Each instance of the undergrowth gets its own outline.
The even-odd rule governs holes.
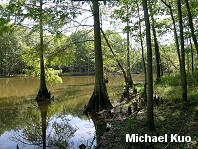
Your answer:
[[[174,101],[172,102],[178,101],[176,102],[181,101],[182,96],[181,79],[179,74],[174,74],[176,75],[166,75],[162,77],[160,82],[159,83],[154,85],[154,92],[159,95],[159,96],[165,98],[163,99],[167,101],[168,102]],[[187,85],[188,101],[190,102],[194,102],[198,103],[198,74],[195,74],[187,73]]]
[[[181,102],[174,105],[167,105],[163,104],[157,107],[154,107],[155,130],[152,132],[148,132],[146,124],[146,109],[142,109],[136,116],[129,117],[122,121],[115,123],[115,128],[111,132],[107,132],[104,138],[106,138],[106,142],[100,147],[103,149],[110,149],[108,148],[117,149],[121,149],[119,148],[126,149],[198,149],[198,122],[195,121],[196,117],[195,111],[196,111],[195,106],[190,105],[186,103]],[[126,134],[132,135],[133,134],[140,136],[145,136],[146,133],[149,136],[163,136],[167,135],[167,141],[161,142],[126,142]],[[175,135],[176,133],[180,136],[191,136],[191,142],[170,142],[171,134]]]
[[[160,83],[154,85],[154,94],[156,94],[163,98],[164,102],[163,104],[154,107],[155,131],[151,132],[147,131],[146,120],[146,108],[138,112],[137,116],[128,117],[124,120],[119,122],[115,122],[115,127],[112,133],[106,134],[106,137],[108,141],[103,147],[104,149],[106,144],[108,144],[108,147],[115,149],[119,148],[126,149],[198,149],[198,105],[197,107],[198,99],[198,93],[197,89],[198,83],[198,75],[187,74],[188,92],[188,102],[182,102],[181,97],[182,92],[180,83],[181,85],[180,75],[163,76]],[[150,136],[164,136],[166,133],[168,137],[168,142],[154,142],[150,143],[146,142],[126,142],[126,134],[136,134],[139,136],[143,136],[146,134]],[[170,138],[171,134],[177,134],[180,136],[191,136],[191,142],[170,142]],[[138,92],[143,91],[143,86],[137,86]]]

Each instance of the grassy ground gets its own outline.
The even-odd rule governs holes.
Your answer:
[[[164,103],[154,107],[155,130],[151,133],[147,131],[146,122],[146,107],[142,108],[136,115],[135,113],[129,116],[127,114],[127,108],[131,103],[124,104],[114,109],[114,117],[111,119],[106,118],[106,121],[111,124],[111,128],[108,132],[104,132],[103,136],[101,137],[99,145],[95,148],[106,149],[110,148],[115,149],[167,149],[198,149],[198,105],[197,107],[198,99],[198,90],[197,92],[198,81],[193,75],[188,74],[187,78],[188,82],[188,102],[182,102],[181,97],[180,78],[178,75],[172,76],[167,76],[163,77],[160,83],[154,85],[154,92],[158,95],[163,98]],[[126,142],[126,134],[138,134],[139,136],[147,134],[151,136],[163,136],[167,133],[168,138],[167,142],[163,142],[147,143],[143,142],[131,143]],[[180,136],[191,136],[191,142],[170,142],[170,138],[171,134],[177,134]],[[138,92],[142,91],[142,86],[138,86]]]

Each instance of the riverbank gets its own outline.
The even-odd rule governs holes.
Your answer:
[[[160,84],[154,84],[154,93],[163,97],[163,103],[159,105],[155,105],[154,110],[155,127],[155,131],[151,132],[147,131],[146,118],[146,106],[140,108],[140,103],[137,104],[139,108],[138,112],[132,112],[129,116],[128,107],[133,105],[134,99],[128,103],[124,101],[121,103],[118,102],[114,103],[114,109],[111,110],[114,117],[110,118],[104,114],[102,114],[105,121],[110,128],[109,130],[105,130],[103,134],[100,136],[100,141],[94,149],[107,149],[111,148],[114,149],[118,148],[127,149],[170,149],[180,148],[183,149],[198,149],[198,110],[197,91],[195,86],[197,82],[189,82],[190,85],[188,89],[188,102],[181,101],[181,90],[179,85],[180,81],[178,76],[175,76],[171,78],[163,77]],[[166,136],[168,138],[160,140],[162,141],[156,140],[149,142],[148,140],[138,141],[130,140],[133,134],[138,137],[139,136],[147,136],[162,137]],[[134,98],[138,99],[142,92],[138,92],[140,93]],[[190,76],[187,80],[193,81]],[[142,91],[141,86],[137,91]],[[128,139],[126,139],[126,134],[128,134]],[[175,140],[171,137],[175,136]]]
[[[110,148],[115,149],[117,148],[128,149],[132,148],[137,149],[153,149],[176,148],[189,148],[194,149],[198,148],[198,119],[195,108],[195,105],[191,103],[176,103],[166,102],[160,106],[154,107],[155,123],[156,130],[152,133],[148,132],[146,125],[146,109],[145,107],[139,111],[135,112],[128,116],[127,108],[129,103],[118,106],[113,109],[113,118],[110,119],[105,117],[106,124],[110,126],[109,130],[106,130],[100,138],[101,141],[98,144],[95,149],[108,149]],[[151,136],[162,136],[167,135],[168,137],[167,142],[151,142],[153,143],[145,142],[126,142],[126,134],[135,134],[141,136],[147,134]],[[191,142],[170,142],[170,138],[171,134],[178,134],[181,136],[191,136]]]

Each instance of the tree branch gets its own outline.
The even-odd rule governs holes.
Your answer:
[[[163,4],[164,3],[170,10],[171,8],[172,7],[163,0],[161,0]]]
[[[48,58],[51,58],[55,56],[60,52],[62,52],[68,48],[75,44],[84,43],[84,42],[95,41],[93,40],[83,40],[85,41],[80,41],[72,42],[67,45],[63,48],[62,48],[59,50],[51,54]]]
[[[102,29],[101,27],[100,29],[103,35],[108,46],[110,50],[114,56],[116,60],[116,61],[118,64],[118,65],[122,71],[125,79],[125,82],[127,83],[127,78],[126,73],[124,69],[117,58],[115,57],[117,57],[112,48],[108,41],[108,40],[105,35],[105,34]],[[127,85],[127,84],[126,84],[126,85]]]

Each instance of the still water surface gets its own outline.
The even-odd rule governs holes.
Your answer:
[[[0,78],[0,98],[11,97],[17,97],[26,96],[34,94],[36,94],[39,88],[39,79],[37,78],[30,77],[27,77],[23,78]],[[54,92],[61,89],[62,88],[67,88],[72,87],[78,85],[84,85],[84,88],[86,88],[86,85],[93,84],[94,82],[94,76],[71,76],[66,77],[62,77],[63,83],[59,84],[48,84],[48,89],[52,92]]]
[[[48,84],[48,88],[52,93],[55,97],[56,100],[50,104],[43,105],[39,105],[34,99],[38,90],[39,84],[39,80],[36,78],[0,78],[0,83],[0,149],[7,149],[16,148],[17,143],[20,149],[23,148],[31,149],[34,148],[39,148],[39,146],[43,146],[43,135],[45,138],[45,144],[50,146],[50,148],[66,148],[65,146],[69,146],[68,148],[77,148],[81,143],[88,144],[92,141],[95,131],[95,129],[92,121],[82,114],[82,110],[83,104],[87,102],[93,90],[94,80],[93,76],[85,77],[87,76],[82,76],[78,77],[63,77],[63,84]]]
[[[94,85],[94,76],[68,76],[66,77],[62,77],[63,83],[61,84],[47,84],[48,88],[55,97],[55,101],[45,105],[37,103],[34,99],[37,93],[39,85],[39,80],[36,78],[1,78],[0,81],[0,149],[15,149],[18,143],[20,149],[24,149],[43,148],[43,146],[47,146],[47,148],[66,148],[76,149],[79,145],[83,143],[89,146],[93,143],[92,148],[96,144],[96,140],[92,141],[95,134],[95,128],[91,119],[89,120],[86,116],[82,114],[83,105],[87,103],[93,91]],[[111,84],[110,91],[113,87],[118,90],[122,89],[121,85],[122,78],[118,76],[116,80],[115,78],[110,79]],[[113,97],[117,94],[111,93],[110,96]],[[121,86],[117,88],[117,83]]]
[[[0,149],[15,149],[18,143],[20,149],[26,149],[43,148],[44,145],[48,148],[65,148],[76,149],[82,142],[88,146],[92,144],[92,148],[97,142],[93,138],[95,134],[95,126],[91,119],[90,120],[82,113],[83,105],[87,103],[93,91],[94,85],[94,76],[69,76],[65,77],[62,77],[63,83],[61,84],[47,84],[48,88],[55,97],[55,101],[47,104],[39,104],[34,99],[37,93],[39,85],[39,80],[36,78],[0,78]],[[107,87],[110,99],[117,98],[121,95],[123,78],[119,76],[109,77],[109,82]],[[134,76],[136,81],[142,80],[142,76]]]

